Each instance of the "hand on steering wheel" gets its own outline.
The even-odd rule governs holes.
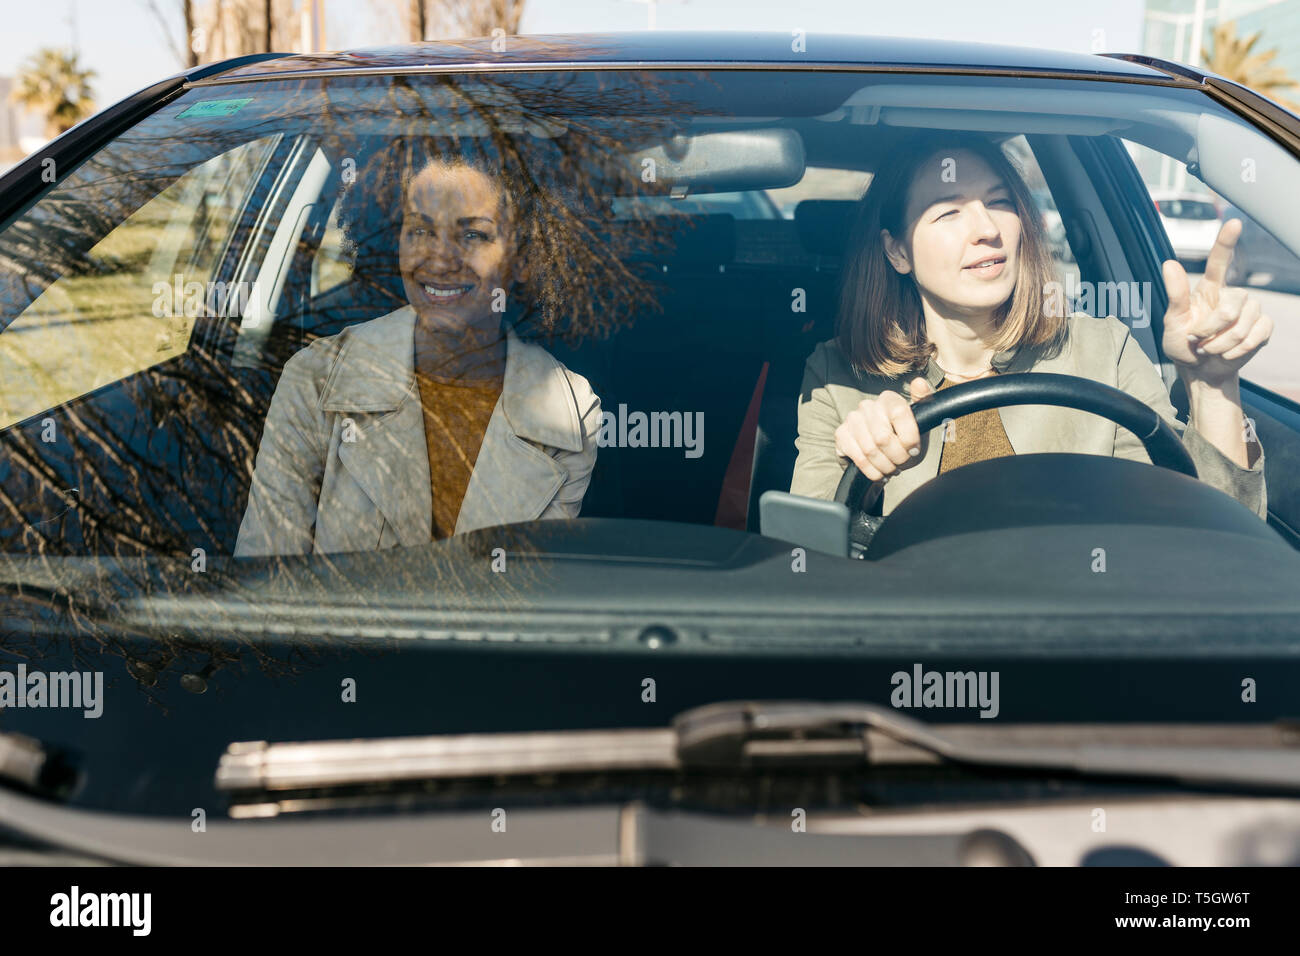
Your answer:
[[[1133,432],[1142,442],[1154,466],[1165,467],[1198,478],[1195,465],[1176,431],[1151,407],[1126,392],[1088,379],[1054,373],[1018,373],[970,382],[947,388],[906,411],[913,416],[918,438],[948,420],[986,409],[1029,404],[1067,407],[1099,415]],[[865,522],[860,518],[874,506],[884,488],[879,478],[873,479],[851,459],[838,486],[835,500],[847,505],[853,514],[854,549],[864,552],[880,520]],[[878,467],[874,468],[882,478],[888,476]],[[837,430],[837,448],[841,439]],[[874,456],[866,462],[874,465]]]
[[[900,393],[885,390],[875,398],[864,399],[846,418],[834,433],[836,453],[856,466],[866,478],[875,483],[920,461],[921,437],[911,405]],[[936,392],[926,379],[917,376],[910,386],[913,402],[932,396]]]

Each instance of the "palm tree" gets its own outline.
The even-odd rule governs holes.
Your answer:
[[[46,135],[52,138],[70,128],[95,111],[93,93],[90,82],[95,76],[95,71],[79,68],[77,53],[54,48],[43,48],[31,57],[18,73],[11,99],[22,106],[44,114]]]
[[[1256,53],[1252,50],[1262,34],[1260,30],[1244,40],[1237,36],[1235,21],[1228,21],[1219,24],[1213,29],[1213,49],[1202,48],[1201,56],[1206,69],[1264,95],[1294,112],[1300,113],[1300,104],[1283,97],[1279,91],[1294,91],[1298,85],[1284,69],[1271,63],[1277,54],[1276,49]]]

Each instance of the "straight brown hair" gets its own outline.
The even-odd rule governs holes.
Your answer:
[[[904,221],[911,187],[920,169],[930,160],[964,150],[981,157],[1009,188],[1021,223],[1018,277],[1011,297],[994,312],[996,352],[1023,345],[1060,346],[1068,329],[1064,309],[1054,305],[1061,297],[1048,298],[1049,283],[1059,282],[1038,210],[1020,170],[996,143],[980,135],[953,131],[924,131],[908,135],[890,155],[889,163],[876,173],[855,211],[842,273],[836,331],[837,342],[857,372],[892,378],[925,368],[934,349],[927,336],[921,298],[913,274],[899,274],[886,258],[881,229],[901,242],[911,224]]]

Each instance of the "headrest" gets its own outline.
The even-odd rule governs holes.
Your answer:
[[[646,237],[644,241],[634,241],[635,252],[628,258],[638,261],[651,261],[672,266],[712,266],[729,264],[734,261],[736,248],[735,218],[729,214],[680,214],[655,216],[646,220],[626,221],[618,225],[630,235]]]
[[[814,200],[803,200],[797,204],[794,217],[801,243],[806,251],[811,254],[839,257],[843,255],[848,238],[853,216],[858,205],[856,200]]]

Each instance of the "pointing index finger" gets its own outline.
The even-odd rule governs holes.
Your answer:
[[[1226,221],[1221,228],[1207,260],[1202,281],[1210,283],[1217,288],[1222,288],[1225,282],[1228,268],[1233,256],[1235,247],[1242,230],[1241,220],[1235,218]]]

